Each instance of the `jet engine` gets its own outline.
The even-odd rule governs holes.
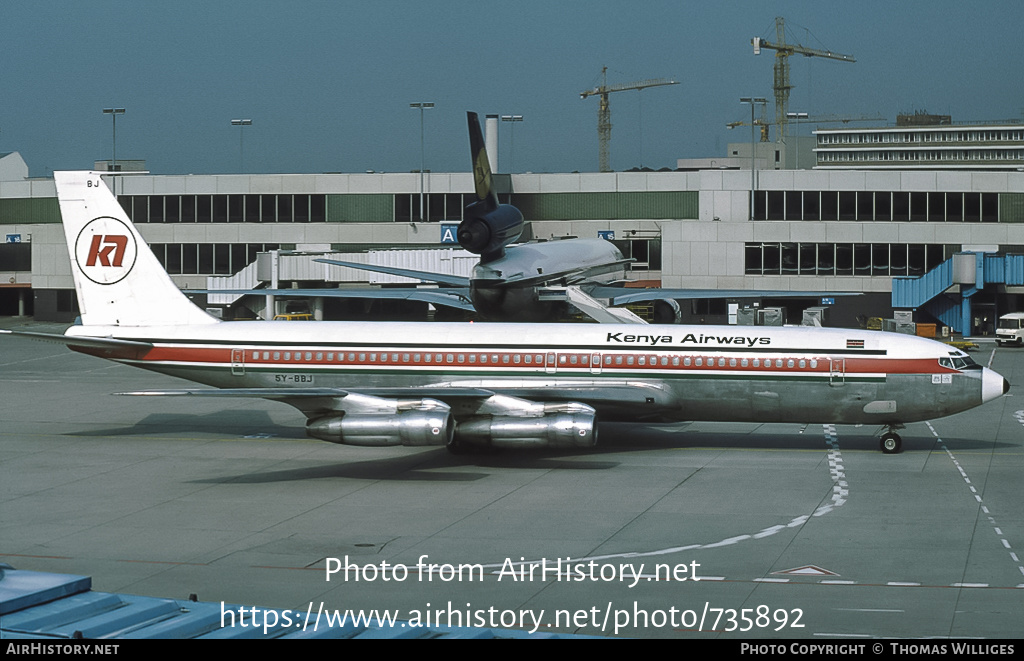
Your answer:
[[[489,415],[460,421],[456,432],[455,445],[462,447],[484,447],[526,449],[535,448],[581,448],[595,446],[597,438],[595,410],[591,407],[576,403],[543,405],[548,412],[541,416]]]
[[[395,400],[394,410],[390,412],[342,411],[311,419],[307,423],[307,435],[330,442],[360,446],[415,446],[446,445],[452,441],[455,425],[448,406],[436,400],[425,399],[408,402]]]
[[[653,324],[682,324],[682,312],[679,303],[674,299],[659,299],[654,301],[653,306]]]
[[[467,216],[458,227],[457,238],[461,246],[472,253],[479,254],[484,257],[483,261],[497,258],[501,256],[505,247],[518,239],[521,235],[525,225],[522,213],[512,205],[502,204],[488,211],[489,201],[485,200],[470,204],[466,209]]]

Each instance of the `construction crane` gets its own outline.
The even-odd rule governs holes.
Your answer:
[[[798,44],[787,44],[785,38],[784,17],[776,17],[775,20],[778,43],[773,43],[759,37],[751,39],[755,55],[760,54],[761,47],[777,51],[774,66],[774,91],[776,110],[776,119],[775,123],[779,128],[777,135],[777,141],[783,141],[787,122],[788,102],[791,86],[789,82],[789,57],[794,54],[801,54],[808,57],[821,57],[848,62],[856,62],[853,56],[836,53],[830,51],[803,47]]]
[[[651,87],[679,84],[678,81],[663,78],[644,80],[630,83],[607,86],[606,77],[607,67],[602,67],[602,82],[600,86],[580,93],[581,100],[593,96],[600,96],[598,115],[599,159],[599,172],[610,172],[609,159],[609,146],[612,128],[608,95],[613,92],[632,90],[640,90]]]
[[[803,123],[814,123],[818,124],[827,123],[842,123],[844,124],[854,122],[884,122],[887,118],[878,114],[874,115],[844,116],[831,114],[827,115],[810,116],[802,119]]]
[[[843,116],[831,114],[833,115],[808,116],[800,118],[800,123],[806,124],[842,123],[844,124],[854,122],[874,122],[885,121],[885,117],[880,115]],[[775,122],[770,122],[762,117],[754,120],[754,126],[760,126],[761,142],[769,142],[769,127],[775,125]],[[726,124],[727,128],[731,129],[743,126],[749,126],[751,122],[745,121],[735,121]]]
[[[834,114],[828,115],[806,116],[806,113],[789,113],[789,115],[804,115],[797,120],[805,124],[847,123],[856,122],[876,122],[886,120],[880,115],[843,116]],[[773,122],[766,121],[763,117],[754,120],[753,124],[760,127],[761,143],[769,142],[768,131]],[[750,126],[749,122],[737,121],[726,124],[728,130],[741,126]],[[799,146],[796,145],[797,153],[796,162],[799,166]]]
[[[753,125],[759,127],[760,139],[760,143],[769,142],[769,128],[773,123],[765,119],[764,114],[764,106],[762,103],[761,110],[761,116],[753,120]],[[726,125],[729,130],[741,126],[749,126],[752,122],[742,121],[737,121],[735,122],[731,122]]]

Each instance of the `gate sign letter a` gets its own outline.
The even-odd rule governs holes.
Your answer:
[[[458,244],[457,233],[459,225],[457,224],[441,224],[441,233],[440,244]]]

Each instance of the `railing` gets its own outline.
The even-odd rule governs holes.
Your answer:
[[[919,308],[945,291],[953,285],[953,258],[950,258],[922,276],[916,277],[894,277],[892,281],[892,307],[897,308]]]
[[[241,290],[253,290],[259,282],[257,278],[257,261],[253,262],[232,276],[208,276],[206,288],[210,290],[218,289]],[[207,302],[211,305],[231,305],[244,295],[240,294],[208,294]]]

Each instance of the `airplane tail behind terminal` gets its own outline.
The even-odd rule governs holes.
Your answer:
[[[517,208],[509,204],[499,204],[497,195],[493,187],[493,179],[477,113],[467,112],[476,200],[465,208],[465,218],[460,225],[457,232],[459,244],[468,251],[481,255],[481,264],[503,257],[505,247],[519,238],[525,226],[523,215]]]
[[[54,173],[61,214],[83,324],[93,326],[168,326],[218,323],[216,319],[193,304],[173,283],[98,173],[73,171]]]

